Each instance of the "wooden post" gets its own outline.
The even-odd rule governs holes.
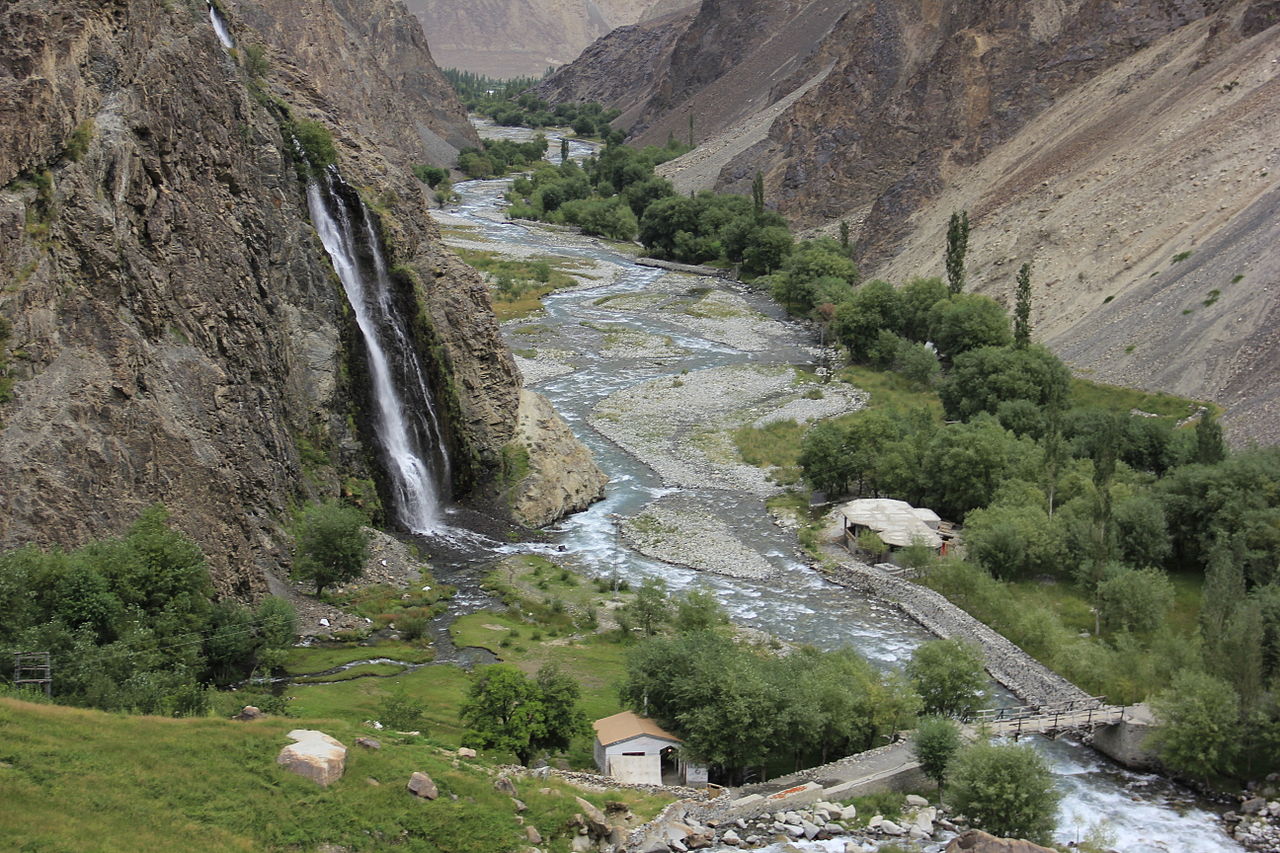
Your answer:
[[[47,696],[51,696],[51,688],[52,684],[51,671],[50,652],[44,652],[15,653],[14,685],[20,689],[25,686],[34,686],[42,690]]]

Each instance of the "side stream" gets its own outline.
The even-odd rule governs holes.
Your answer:
[[[505,221],[502,213],[508,180],[467,182],[456,185],[463,201],[437,216],[443,228],[458,226],[448,239],[458,244],[511,255],[551,256],[582,262],[596,274],[609,271],[597,284],[555,293],[544,299],[545,316],[506,325],[506,337],[515,352],[532,347],[555,354],[555,370],[540,371],[528,385],[549,398],[612,479],[604,500],[553,528],[553,543],[501,546],[499,552],[544,551],[589,576],[620,576],[634,583],[647,576],[662,577],[673,591],[699,586],[713,592],[735,621],[789,641],[829,648],[852,646],[882,668],[900,668],[928,632],[893,608],[829,583],[795,557],[795,535],[773,523],[757,493],[672,484],[591,425],[591,413],[607,398],[655,379],[692,380],[701,372],[734,365],[813,365],[815,352],[806,335],[769,300],[729,281],[678,276],[674,285],[695,294],[716,289],[743,301],[770,323],[767,341],[715,334],[658,310],[618,310],[615,305],[660,286],[671,292],[672,276],[634,263],[631,258],[600,241],[555,228]],[[1078,841],[1092,824],[1103,822],[1118,850],[1146,853],[1177,850],[1192,853],[1241,850],[1217,825],[1209,805],[1160,777],[1130,773],[1077,743],[1036,738],[1033,742],[1055,769],[1063,795],[1058,841]],[[765,561],[771,569],[762,577],[743,578],[703,572],[649,558],[633,550],[619,533],[620,520],[637,515],[655,500],[677,497],[694,503]],[[619,347],[616,342],[622,332],[663,343],[664,349]],[[529,131],[480,125],[482,136],[527,139]],[[592,147],[571,140],[571,157],[586,157]],[[551,134],[549,149],[558,160],[559,137]]]

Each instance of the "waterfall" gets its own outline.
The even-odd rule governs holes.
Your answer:
[[[229,50],[234,49],[235,43],[227,23],[218,9],[213,3],[209,3],[208,7],[210,20],[217,36],[223,47]]]
[[[438,482],[449,482],[448,453],[425,371],[395,303],[381,243],[366,207],[349,191],[344,193],[335,171],[330,169],[323,178],[310,181],[307,191],[311,219],[332,262],[352,308],[366,348],[371,391],[376,410],[375,431],[392,491],[393,508],[399,522],[413,533],[430,533],[444,528]],[[372,263],[362,266],[356,229],[362,230]]]

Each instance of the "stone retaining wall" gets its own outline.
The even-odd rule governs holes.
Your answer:
[[[844,549],[834,545],[824,545],[821,551],[831,562],[816,567],[832,582],[869,593],[897,607],[905,614],[939,637],[957,639],[973,643],[982,649],[987,670],[992,677],[1028,704],[1040,706],[1071,702],[1081,703],[1091,699],[1089,694],[1043,665],[1006,638],[970,615],[937,592],[902,579],[887,575],[857,561]]]

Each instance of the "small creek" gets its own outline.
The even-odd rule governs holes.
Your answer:
[[[803,329],[771,339],[753,353],[708,339],[654,311],[616,311],[599,302],[604,297],[640,293],[666,275],[663,271],[636,265],[630,257],[599,241],[560,229],[507,222],[501,217],[508,180],[458,183],[462,201],[441,217],[442,223],[468,226],[459,239],[504,251],[588,261],[616,267],[617,275],[597,286],[558,292],[544,298],[545,316],[504,327],[513,351],[532,346],[556,348],[572,371],[529,386],[548,397],[611,478],[604,500],[551,528],[549,542],[484,547],[480,542],[457,542],[447,549],[467,558],[454,564],[441,579],[456,585],[488,562],[476,553],[543,552],[589,576],[620,576],[635,584],[649,575],[661,577],[673,591],[699,587],[712,591],[734,620],[793,642],[828,648],[852,646],[882,668],[900,667],[928,633],[895,610],[832,585],[795,557],[795,535],[776,526],[756,496],[723,490],[670,488],[652,469],[596,431],[587,420],[594,406],[610,395],[648,380],[734,364],[785,364],[812,367],[815,351]],[[1210,811],[1213,807],[1160,777],[1131,773],[1077,743],[1034,739],[1056,773],[1063,795],[1058,840],[1073,841],[1095,823],[1104,822],[1116,849],[1132,853],[1176,850],[1197,853],[1242,849],[1218,828]],[[651,559],[632,550],[618,534],[617,519],[636,515],[647,503],[679,491],[698,498],[776,570],[765,580],[745,580],[701,572]],[[601,324],[672,340],[679,357],[660,357],[612,352],[601,344]],[[689,288],[728,288],[746,299],[755,310],[782,323],[786,316],[769,300],[721,279],[689,279]],[[528,131],[481,126],[482,136],[529,139]],[[486,605],[479,599],[462,601],[457,612],[472,612]],[[571,157],[586,157],[592,148],[571,140]],[[559,137],[550,133],[550,159],[558,160]],[[538,326],[536,341],[530,341],[529,327]],[[828,849],[816,844],[798,849]]]

